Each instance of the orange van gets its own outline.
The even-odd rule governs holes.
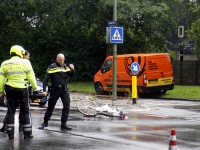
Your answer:
[[[117,92],[130,92],[132,87],[132,76],[134,75],[131,70],[131,63],[136,62],[140,65],[140,69],[136,75],[137,75],[137,82],[138,94],[147,93],[166,93],[167,90],[172,90],[174,87],[173,69],[172,66],[170,56],[168,53],[156,53],[152,54],[131,54],[117,55]],[[111,92],[112,90],[112,83],[113,61],[113,56],[108,56],[104,62],[100,70],[95,74],[94,79],[94,86],[96,93],[100,95],[104,93],[105,92]]]

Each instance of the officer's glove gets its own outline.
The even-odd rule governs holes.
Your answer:
[[[32,99],[35,100],[38,98],[38,91],[34,91],[33,94]]]

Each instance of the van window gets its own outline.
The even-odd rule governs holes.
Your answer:
[[[102,73],[105,73],[111,70],[112,62],[112,60],[107,60],[102,67],[101,70]]]

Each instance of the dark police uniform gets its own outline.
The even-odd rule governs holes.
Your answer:
[[[70,99],[69,94],[67,88],[67,81],[66,81],[68,76],[73,77],[74,75],[74,70],[72,70],[65,64],[62,65],[62,66],[56,62],[49,66],[46,72],[43,84],[43,89],[44,93],[48,84],[49,79],[51,80],[50,93],[50,97],[48,103],[48,107],[45,114],[44,119],[45,126],[44,124],[41,126],[46,127],[48,126],[48,122],[50,119],[52,115],[54,108],[59,97],[61,98],[63,105],[61,120],[61,126],[64,125],[66,125],[66,121],[67,123],[70,107]]]

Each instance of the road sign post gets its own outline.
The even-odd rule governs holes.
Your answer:
[[[132,77],[132,103],[135,104],[136,104],[137,94],[138,96],[137,87],[137,75],[136,74],[140,71],[140,67],[138,63],[137,62],[133,62],[131,65],[131,71],[134,75]]]
[[[112,85],[113,83],[112,88],[112,93],[113,95],[112,100],[117,100],[117,44],[119,43],[123,43],[123,28],[117,27],[117,0],[114,0],[113,7],[113,21],[109,21],[108,23],[108,27],[106,29],[106,43],[113,43],[113,69],[112,76],[113,74]]]
[[[117,72],[117,44],[122,43],[123,43],[123,28],[119,27],[110,27],[110,43],[113,43],[113,64],[114,68],[113,73],[113,100],[116,100],[117,98],[117,74],[116,76]]]
[[[117,99],[117,60],[116,62],[117,56],[117,44],[113,44],[113,68],[114,66],[113,73],[113,81],[112,79],[113,83],[112,88],[112,93],[113,95],[112,100],[116,101]],[[114,0],[113,7],[113,21],[117,21],[117,0]]]

